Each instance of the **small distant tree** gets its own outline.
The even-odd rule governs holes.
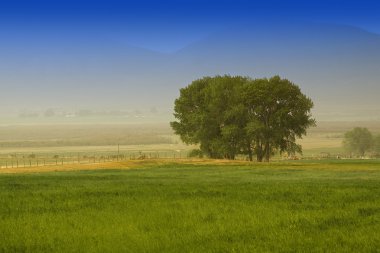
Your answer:
[[[55,111],[52,109],[47,109],[44,114],[45,117],[54,117],[55,115]]]
[[[346,149],[350,152],[361,156],[365,156],[366,152],[370,151],[373,148],[374,144],[374,140],[373,136],[370,131],[366,128],[357,127],[352,130],[348,132],[345,134],[344,145]]]
[[[375,154],[378,155],[380,155],[380,135],[377,135],[374,139],[374,145],[373,149]]]

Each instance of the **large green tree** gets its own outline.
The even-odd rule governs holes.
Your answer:
[[[246,154],[251,161],[255,154],[258,161],[268,161],[275,151],[285,152],[300,152],[302,148],[295,143],[296,138],[300,138],[306,133],[306,129],[315,123],[311,116],[310,111],[313,105],[312,101],[300,92],[299,87],[287,80],[276,76],[270,79],[251,79],[246,77],[218,76],[214,77],[206,77],[193,82],[185,88],[180,90],[180,96],[175,102],[174,115],[177,120],[171,123],[172,128],[186,144],[199,144],[202,152],[212,158],[222,158],[235,159],[237,154]]]
[[[345,135],[344,142],[343,142],[346,149],[350,152],[361,156],[365,156],[365,153],[369,151],[373,148],[374,143],[374,139],[373,136],[370,131],[366,128],[357,127],[352,130],[346,133]]]
[[[243,93],[243,100],[248,112],[248,122],[246,126],[248,140],[250,141],[250,147],[256,155],[258,161],[269,161],[272,154],[276,151],[292,153],[298,152],[302,152],[301,146],[296,144],[296,139],[301,137],[306,134],[306,130],[311,126],[315,125],[315,121],[311,116],[310,110],[313,106],[313,102],[303,94],[298,86],[286,79],[281,79],[278,75],[268,79],[257,79],[247,83]]]
[[[190,85],[180,90],[180,97],[175,101],[174,116],[178,120],[170,123],[172,127],[185,143],[190,144],[200,144],[201,151],[212,158],[225,158],[234,159],[239,150],[239,142],[242,129],[238,129],[233,118],[236,117],[236,113],[232,113],[238,108],[235,105],[239,99],[239,90],[248,79],[244,77],[216,76],[215,78],[207,77],[193,81]]]

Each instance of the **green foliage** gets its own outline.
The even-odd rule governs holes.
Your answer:
[[[4,175],[0,175],[0,252],[134,252],[273,252],[377,252],[380,247],[380,180],[379,161],[340,161],[319,163],[312,161],[307,162],[242,165],[162,165],[144,169],[128,170],[114,170]]]
[[[234,77],[226,76],[207,77],[195,81],[185,88],[181,89],[179,98],[175,102],[174,115],[178,121],[171,122],[172,127],[186,144],[200,144],[201,150],[211,158],[223,158],[234,159],[237,154],[247,154],[251,161],[254,153],[258,161],[269,160],[275,151],[292,153],[301,152],[301,147],[294,142],[305,134],[308,127],[315,125],[315,121],[311,116],[310,111],[313,106],[311,99],[305,96],[296,85],[287,80],[276,76],[269,79],[253,79],[238,76]]]
[[[271,155],[276,150],[283,152],[293,153],[302,151],[300,146],[296,144],[296,138],[301,138],[309,127],[315,125],[315,121],[311,116],[310,111],[313,106],[311,99],[302,94],[299,87],[285,79],[276,76],[269,79],[259,79],[247,84],[243,93],[244,97],[245,106],[248,110],[248,119],[247,130],[251,144],[257,156],[257,160],[261,162],[264,158],[268,162]]]
[[[192,158],[195,157],[199,158],[203,158],[203,154],[201,150],[197,149],[195,149],[191,150],[188,154],[188,157]]]
[[[357,155],[364,156],[366,152],[370,151],[374,146],[374,141],[373,136],[370,131],[366,128],[363,128],[357,127],[352,130],[348,132],[345,134],[344,145],[345,147],[348,151]]]
[[[374,152],[378,155],[380,155],[380,135],[377,135],[374,139]]]

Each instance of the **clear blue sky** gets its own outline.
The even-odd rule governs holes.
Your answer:
[[[223,0],[195,0],[159,1],[137,0],[133,1],[111,0],[28,0],[0,0],[0,36],[7,36],[7,34],[29,34],[28,38],[43,39],[47,36],[53,36],[58,33],[63,37],[67,38],[87,35],[91,37],[101,36],[138,46],[165,52],[172,52],[213,32],[235,23],[247,21],[280,20],[299,22],[307,21],[349,25],[356,26],[375,33],[380,33],[380,1],[372,0],[351,1],[347,0],[292,0],[288,1],[270,0],[265,1]]]

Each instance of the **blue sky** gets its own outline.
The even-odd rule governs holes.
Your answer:
[[[174,99],[178,96],[178,90],[197,78],[207,75],[221,75],[225,74],[263,77],[278,74],[295,82],[315,100],[316,112],[331,113],[332,117],[348,110],[356,115],[379,115],[380,102],[377,95],[380,91],[378,73],[380,63],[380,1],[370,0],[353,1],[345,0],[282,0],[251,1],[239,0],[173,0],[169,1],[75,0],[0,0],[0,114],[11,112],[14,116],[21,111],[33,111],[42,112],[50,107],[72,110],[93,108],[119,110],[150,110],[153,106],[171,116]],[[359,107],[361,111],[354,112]]]
[[[186,0],[166,1],[151,1],[145,0],[137,1],[107,0],[35,0],[24,1],[18,0],[0,0],[0,29],[5,37],[7,33],[31,33],[30,38],[35,34],[36,39],[41,38],[59,33],[65,37],[74,37],[82,35],[107,37],[137,46],[164,52],[173,52],[212,33],[240,22],[269,22],[273,21],[310,22],[317,22],[339,24],[345,24],[359,27],[372,32],[380,33],[380,1],[371,0],[353,1],[335,0],[305,1],[297,0],[285,1],[271,0],[267,1],[221,0],[217,1],[213,0],[195,1]]]

